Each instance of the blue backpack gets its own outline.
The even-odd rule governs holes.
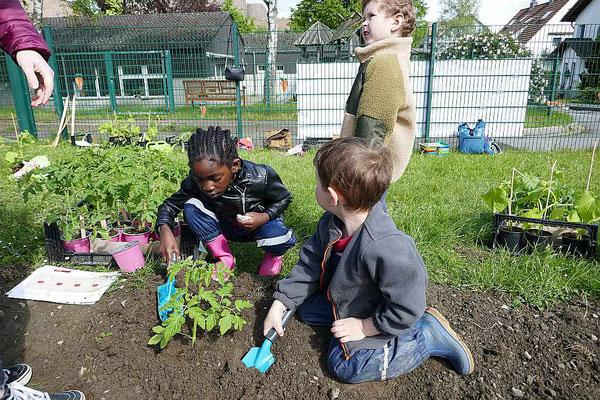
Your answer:
[[[488,137],[485,136],[485,129],[486,123],[480,119],[472,130],[467,123],[463,123],[458,126],[459,146],[459,150],[461,153],[474,154],[497,154],[501,153],[499,146]]]

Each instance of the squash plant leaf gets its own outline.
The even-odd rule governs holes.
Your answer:
[[[599,213],[598,210],[598,205],[597,201],[595,197],[591,192],[587,191],[577,191],[574,195],[574,204],[578,214],[582,221],[582,222],[587,223],[597,218]]]
[[[505,210],[508,205],[509,200],[504,189],[497,187],[491,189],[485,194],[482,197],[483,201],[486,203],[493,213],[499,213]]]

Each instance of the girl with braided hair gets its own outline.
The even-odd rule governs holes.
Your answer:
[[[216,259],[217,263],[222,263],[224,267],[231,270],[235,269],[235,261],[227,240],[243,242],[256,241],[257,245],[265,251],[264,259],[258,271],[259,275],[274,275],[280,272],[284,253],[295,244],[295,238],[291,230],[283,224],[282,214],[292,201],[292,196],[275,171],[268,165],[257,164],[239,158],[237,151],[237,138],[231,135],[230,131],[210,126],[207,131],[199,128],[189,141],[188,154],[190,174],[182,183],[180,189],[158,207],[157,230],[161,237],[160,252],[165,262],[170,258],[172,253],[180,255],[178,246],[172,232],[175,226],[175,217],[183,210],[184,218],[192,230]]]

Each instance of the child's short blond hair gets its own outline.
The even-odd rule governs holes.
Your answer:
[[[375,1],[379,3],[379,9],[385,12],[387,16],[392,16],[398,14],[398,13],[403,15],[403,21],[399,33],[401,37],[407,37],[411,36],[415,28],[416,21],[414,5],[412,0],[362,0],[362,7],[363,11],[370,2]]]

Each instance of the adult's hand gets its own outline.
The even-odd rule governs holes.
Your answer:
[[[30,89],[37,91],[32,100],[31,106],[36,107],[47,103],[52,94],[54,85],[54,73],[44,58],[36,50],[23,50],[16,53],[16,57],[17,63],[24,73],[26,77]]]

